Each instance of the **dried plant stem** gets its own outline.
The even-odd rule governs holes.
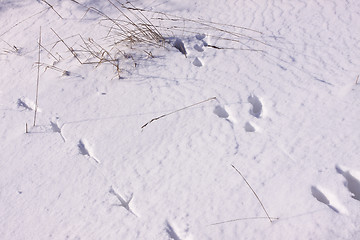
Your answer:
[[[58,62],[61,60],[59,59],[58,59],[48,50],[42,45],[41,44],[42,49],[43,49],[51,56]]]
[[[212,98],[207,99],[185,107],[174,111],[160,116],[152,119],[141,127],[142,129],[152,122],[158,120],[162,118],[170,115],[175,113],[197,105],[207,102],[207,101],[216,100],[216,97],[212,97]]]
[[[49,8],[50,8],[62,19],[64,18],[55,10],[53,6],[46,1],[44,0],[41,1],[43,2],[49,6]]]
[[[266,219],[268,219],[268,217],[249,217],[245,218],[239,218],[225,221],[219,222],[214,223],[209,225],[210,226],[218,225],[227,223],[239,221],[250,220]],[[274,220],[280,219],[278,218],[270,218]]]
[[[36,93],[35,102],[34,119],[33,126],[37,125],[36,124],[36,120],[38,104],[38,97],[39,87],[40,73],[40,69],[41,51],[41,26],[40,28],[39,38],[38,47],[38,59],[37,66],[38,64],[37,71],[37,76]]]
[[[246,179],[237,168],[233,165],[231,165],[239,174],[243,179],[248,186],[251,190],[259,202],[263,209],[266,214],[266,215],[270,222],[272,222],[272,218],[269,215],[264,206],[262,202],[256,193]]]
[[[359,80],[359,75],[358,75],[356,80],[355,85],[357,85]]]
[[[66,44],[64,40],[51,28],[50,28],[59,39],[68,49],[79,62],[81,64],[83,64],[76,54],[74,50]]]
[[[4,32],[0,34],[0,38],[1,37],[7,33],[14,28],[26,21],[40,14],[41,14],[49,9],[50,8],[47,8],[43,10],[28,17],[12,26],[7,30]]]
[[[51,69],[62,73],[62,74],[67,76],[70,75],[70,72],[66,70],[58,68],[58,67],[44,63],[40,63],[41,66],[44,67],[45,71],[44,69],[44,73],[47,69]]]

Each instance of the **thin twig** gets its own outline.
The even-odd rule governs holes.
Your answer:
[[[268,219],[269,219],[270,222],[272,222],[272,218],[269,215],[260,199],[256,193],[246,179],[237,168],[233,165],[230,165],[238,172],[245,182],[249,187],[253,193],[256,197],[263,209],[266,214]]]
[[[218,225],[227,223],[239,221],[250,220],[266,219],[268,219],[268,217],[250,217],[246,218],[241,218],[235,219],[219,222],[214,223],[209,225],[210,226]],[[271,217],[271,219],[276,220],[280,219],[279,218],[275,218]]]
[[[55,10],[53,6],[46,1],[44,0],[40,0],[49,6],[62,20],[64,18]]]
[[[40,67],[41,45],[41,26],[40,29],[39,37],[38,48],[38,58],[37,77],[36,94],[35,102],[34,119],[33,126],[37,125],[36,124],[36,119],[38,104],[38,93],[39,87],[40,71]]]
[[[79,62],[81,64],[83,64],[76,54],[73,49],[69,47],[61,37],[51,28],[50,28],[59,39],[68,49]]]
[[[215,100],[216,98],[217,97],[213,97],[202,101],[185,107],[174,111],[160,116],[152,119],[141,127],[142,129],[154,121],[158,120],[162,118],[170,115],[175,113],[197,105],[204,103],[208,101]]]
[[[19,22],[12,26],[7,30],[4,32],[0,34],[0,38],[1,37],[7,33],[14,28],[26,21],[36,16],[37,15],[41,14],[49,9],[48,7],[47,9],[45,9],[28,17]]]
[[[358,74],[355,84],[356,86],[358,84],[359,76]]]
[[[44,73],[47,69],[51,69],[62,73],[63,75],[68,76],[70,75],[70,72],[66,70],[59,68],[55,66],[44,63],[40,63],[40,65],[44,67],[45,71],[44,69]]]
[[[40,46],[51,56],[58,62],[61,60],[59,59],[58,59],[48,50],[42,45]]]

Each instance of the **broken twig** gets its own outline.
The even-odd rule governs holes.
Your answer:
[[[256,193],[250,185],[246,179],[237,168],[233,165],[231,165],[239,174],[242,177],[245,182],[249,187],[253,193],[256,197],[263,209],[266,214],[266,215],[270,222],[272,222],[272,218],[269,215],[260,199]]]
[[[51,28],[50,28],[53,32],[59,39],[67,48],[78,61],[80,64],[84,64],[82,62],[77,55],[73,49],[67,45],[63,39]]]
[[[37,78],[36,93],[35,106],[34,115],[34,119],[33,126],[37,125],[36,124],[36,119],[38,104],[38,96],[39,88],[40,70],[40,65],[41,47],[41,26],[40,29],[39,38],[38,47],[38,51],[37,74]]]
[[[43,2],[49,6],[49,8],[50,8],[62,19],[64,18],[55,10],[53,6],[46,1],[44,0],[41,1]]]
[[[158,120],[162,118],[170,115],[175,113],[197,105],[204,103],[208,101],[215,100],[216,98],[217,97],[213,97],[208,99],[207,99],[203,101],[190,105],[180,109],[174,111],[160,116],[152,119],[141,127],[142,129],[154,121]]]
[[[218,225],[227,223],[239,221],[252,220],[267,219],[269,218],[267,217],[249,217],[245,218],[241,218],[235,219],[219,222],[214,223],[209,225],[210,226]],[[280,219],[278,218],[272,218],[271,216],[271,219],[276,220]]]

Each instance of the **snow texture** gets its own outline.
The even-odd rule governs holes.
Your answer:
[[[0,239],[154,239],[158,240],[239,239],[360,239],[360,83],[357,79],[360,73],[360,2],[356,0],[295,1],[239,1],[141,0],[132,1],[54,0],[41,1],[25,0],[1,0],[0,8]],[[272,220],[270,222],[254,194],[232,165],[239,169],[258,196]],[[37,107],[37,115],[34,127],[34,112]],[[38,76],[38,102],[36,97]]]

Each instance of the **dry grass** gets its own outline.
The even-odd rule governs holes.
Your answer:
[[[259,197],[255,191],[251,186],[246,179],[238,169],[233,165],[231,165],[236,171],[243,179],[244,181],[253,193],[257,199],[265,213],[269,221],[272,222],[272,218],[269,215],[267,211]]]
[[[216,100],[217,100],[216,97],[211,97],[211,98],[198,102],[182,108],[176,110],[162,115],[154,118],[149,121],[142,126],[141,125],[141,129],[145,128],[147,126],[151,123],[160,119],[168,116],[173,114],[187,109],[195,106],[198,105],[202,104],[209,101]]]
[[[36,124],[36,121],[38,105],[38,99],[39,87],[40,73],[40,69],[41,51],[41,26],[40,28],[39,36],[38,47],[38,56],[37,69],[37,73],[36,90],[35,102],[34,117],[33,126],[37,125]]]
[[[140,65],[142,61],[152,59],[158,57],[152,53],[157,48],[170,49],[175,47],[187,57],[187,50],[183,42],[195,37],[202,41],[204,47],[212,48],[217,50],[228,49],[237,49],[247,51],[263,51],[269,44],[261,40],[261,32],[249,28],[227,24],[223,24],[199,19],[191,19],[168,14],[161,12],[142,9],[135,6],[131,2],[122,3],[118,0],[107,0],[108,6],[112,8],[111,14],[96,8],[92,6],[88,6],[75,0],[70,1],[76,5],[85,11],[79,21],[86,21],[87,16],[91,13],[91,18],[96,15],[98,20],[98,26],[104,27],[104,32],[103,36],[85,36],[78,33],[67,36],[62,36],[55,27],[50,28],[58,40],[51,46],[44,44],[40,44],[41,49],[45,51],[54,61],[51,63],[38,63],[39,66],[61,72],[66,76],[67,71],[62,69],[54,65],[65,59],[65,52],[69,52],[77,60],[80,65],[87,64],[91,64],[97,67],[103,64],[109,64],[113,66],[115,76],[120,79],[123,72],[128,71]],[[44,0],[40,0],[47,8],[17,23],[1,34],[0,37],[12,29],[26,21],[46,11],[50,10],[60,18],[59,21],[64,21],[67,19],[62,17],[56,7]],[[18,52],[18,48],[9,44],[10,48],[6,52]],[[211,43],[204,39],[196,37],[202,35],[207,38],[213,39],[215,43]],[[61,44],[65,49],[59,50],[58,44]]]
[[[62,20],[63,18],[54,8],[51,4],[44,0],[40,0],[43,2],[47,5],[48,5],[50,9],[52,9]]]

